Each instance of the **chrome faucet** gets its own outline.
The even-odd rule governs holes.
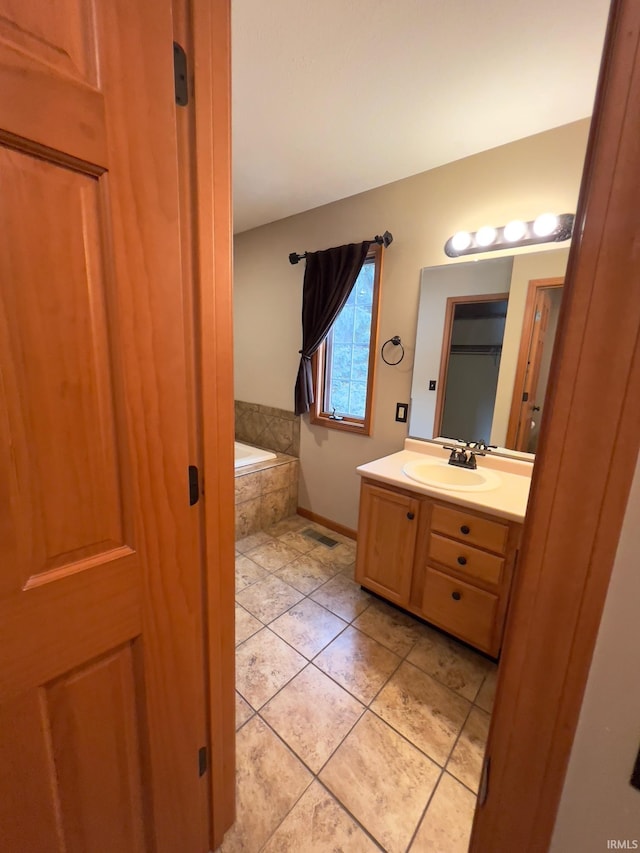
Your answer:
[[[477,467],[477,456],[484,456],[497,446],[488,445],[482,440],[472,442],[460,440],[453,446],[443,446],[443,449],[451,451],[448,464],[468,469],[475,470]]]

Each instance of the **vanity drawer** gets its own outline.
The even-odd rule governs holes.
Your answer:
[[[495,586],[499,586],[505,561],[504,558],[473,547],[465,542],[456,541],[431,532],[429,539],[428,558],[442,564],[468,576],[472,580],[476,579]]]
[[[433,507],[431,521],[431,529],[445,535],[501,554],[505,553],[509,529],[508,524],[487,519],[471,513],[437,504]]]
[[[422,611],[426,619],[473,645],[493,654],[492,641],[499,597],[429,567],[426,570]]]

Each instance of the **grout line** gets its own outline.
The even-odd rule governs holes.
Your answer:
[[[444,767],[441,771],[433,788],[428,798],[425,806],[419,818],[406,850],[409,853],[430,806],[436,791],[445,773]]]

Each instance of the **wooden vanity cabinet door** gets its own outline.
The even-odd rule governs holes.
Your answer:
[[[357,582],[394,603],[403,606],[408,604],[411,586],[420,508],[420,500],[402,492],[362,482],[361,493],[355,578]]]

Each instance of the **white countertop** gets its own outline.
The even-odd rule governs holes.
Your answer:
[[[426,455],[438,461],[447,461],[449,454],[438,445],[407,438],[404,450],[359,466],[356,470],[360,476],[403,489],[505,518],[519,523],[523,522],[526,511],[533,467],[531,463],[503,457],[486,456],[478,458],[478,471],[484,467],[499,472],[500,486],[490,490],[469,492],[426,485],[407,476],[403,471],[403,466],[413,459],[423,459]]]

